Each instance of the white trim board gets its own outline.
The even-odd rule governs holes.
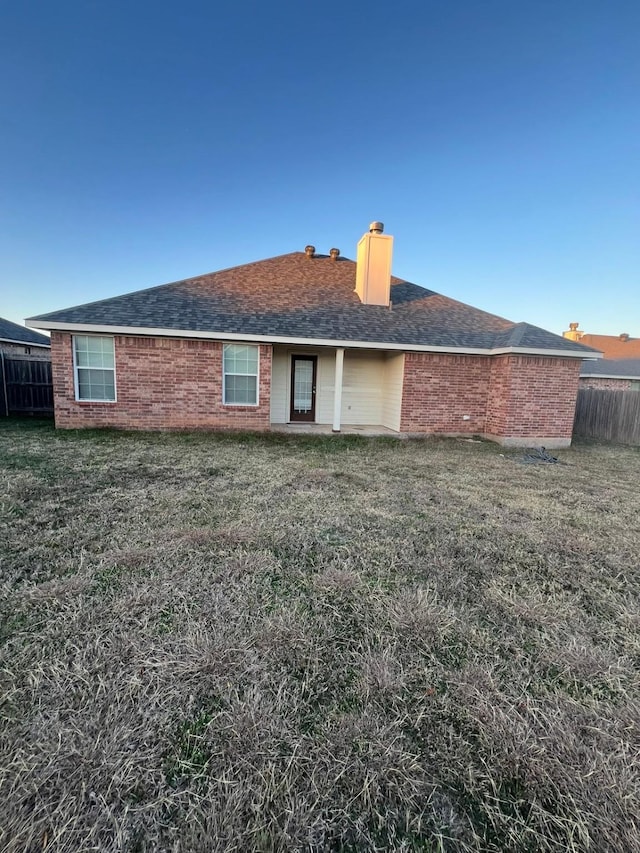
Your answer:
[[[52,322],[38,320],[38,328],[77,333],[183,338],[192,338],[204,340],[216,340],[224,342],[238,341],[250,343],[279,344],[354,349],[380,349],[390,351],[446,353],[464,355],[484,355],[489,356],[509,354],[588,359],[598,359],[603,357],[598,353],[585,353],[581,351],[542,349],[527,347],[484,348],[423,345],[366,341],[303,338],[295,337],[257,335],[221,332],[209,332],[189,330],[107,325],[94,325]]]
[[[627,380],[632,381],[640,381],[640,375],[628,375],[606,374],[600,374],[598,373],[594,374],[584,373],[580,373],[580,379],[588,378],[599,379]]]

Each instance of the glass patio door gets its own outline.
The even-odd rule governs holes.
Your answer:
[[[291,422],[315,422],[316,375],[317,369],[317,356],[302,356],[292,355],[290,418]]]

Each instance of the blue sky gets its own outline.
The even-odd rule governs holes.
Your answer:
[[[524,320],[559,333],[573,320],[592,333],[640,335],[640,3],[622,0],[483,0],[348,3],[344,2],[137,2],[61,0],[56,3],[0,3],[0,315],[20,323],[25,317],[315,245],[321,253],[336,245],[348,257],[371,220],[380,219],[395,237],[394,274],[515,321]]]

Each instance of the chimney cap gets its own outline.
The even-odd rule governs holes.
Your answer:
[[[375,233],[379,234],[383,233],[384,228],[384,224],[379,221],[375,221],[370,223],[369,230],[370,233]]]
[[[570,330],[574,331],[578,329],[579,323],[577,322],[570,322],[569,325]]]
[[[304,251],[306,256],[310,258],[314,257],[316,251],[315,246],[311,245],[306,245]]]
[[[331,248],[329,252],[331,260],[337,260],[340,254],[340,250],[337,248]]]

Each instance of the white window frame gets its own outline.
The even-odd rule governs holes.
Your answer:
[[[257,408],[259,404],[260,370],[260,345],[256,344],[246,344],[239,342],[235,343],[223,344],[222,351],[222,402],[224,406],[233,407],[244,407]],[[230,373],[227,375],[240,376],[256,376],[256,403],[235,403],[226,401],[226,382],[227,372],[225,368],[225,351],[227,346],[246,346],[257,350],[257,366],[255,374],[234,374]]]
[[[95,403],[112,404],[117,402],[117,389],[116,378],[115,355],[115,337],[108,335],[85,335],[72,335],[72,346],[73,360],[74,380],[75,400],[78,402],[88,402]],[[79,370],[89,368],[78,366],[76,352],[76,339],[80,337],[88,337],[109,338],[112,342],[114,354],[114,368],[97,368],[104,370],[112,370],[114,383],[114,399],[102,399],[86,398],[80,397],[79,390]]]

